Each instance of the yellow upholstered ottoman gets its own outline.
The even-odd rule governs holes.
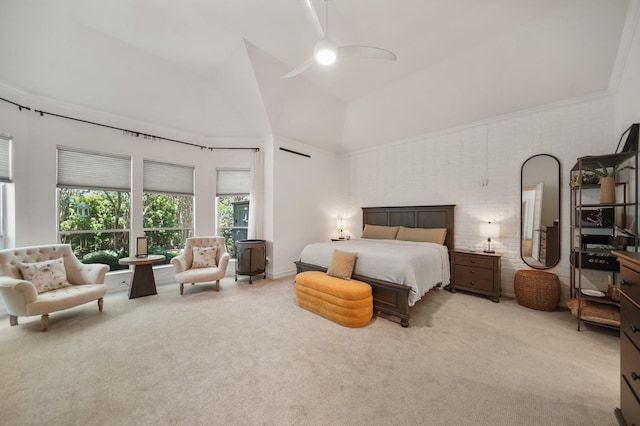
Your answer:
[[[342,325],[349,327],[363,327],[369,323],[373,314],[373,302],[371,286],[366,283],[355,280],[345,280],[330,276],[323,272],[315,271],[307,271],[296,275],[295,291],[297,303],[302,307]]]

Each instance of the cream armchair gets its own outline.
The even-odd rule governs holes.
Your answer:
[[[18,316],[26,316],[41,315],[41,327],[43,332],[48,330],[49,313],[66,309],[92,301],[97,299],[99,311],[103,311],[103,297],[106,292],[106,287],[103,283],[110,266],[101,264],[83,264],[76,258],[68,244],[56,244],[52,245],[37,246],[0,250],[0,297],[10,317],[10,325],[18,325]],[[66,276],[65,287],[48,290],[42,287],[41,280],[38,280],[38,287],[32,282],[24,279],[18,264],[34,264],[47,261],[54,261],[58,259],[63,259],[64,272],[61,271],[62,266],[58,264],[63,280]],[[41,267],[45,274],[50,272],[45,268]]]
[[[225,276],[226,271],[230,257],[226,250],[224,237],[192,237],[186,239],[185,248],[182,254],[171,259],[171,263],[175,266],[176,274],[176,279],[180,284],[180,294],[183,295],[184,291],[184,283],[189,283],[193,284],[198,283],[216,281],[216,291],[219,291],[220,280]],[[206,249],[216,247],[215,262],[205,263],[197,256],[195,265],[194,263],[194,248]]]

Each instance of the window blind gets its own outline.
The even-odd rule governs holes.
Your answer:
[[[249,194],[251,187],[251,174],[249,169],[238,169],[234,170],[217,170],[216,196],[244,194]]]
[[[0,182],[12,182],[11,157],[11,137],[4,135],[0,135]]]
[[[145,192],[167,193],[185,195],[194,195],[194,167],[164,163],[148,160],[144,160],[144,174],[143,187]]]
[[[67,188],[83,188],[116,191],[130,191],[131,185],[131,157],[84,151],[63,147],[57,147],[57,186]]]

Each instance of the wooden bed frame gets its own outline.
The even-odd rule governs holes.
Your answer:
[[[436,206],[390,207],[368,207],[362,208],[363,214],[363,229],[366,224],[389,226],[401,226],[417,228],[447,228],[445,243],[449,250],[454,250],[454,213],[455,205],[440,205]],[[353,279],[365,282],[372,285],[374,312],[380,312],[400,318],[401,327],[408,327],[410,318],[408,302],[410,287],[403,284],[398,284],[369,277],[353,274]],[[327,268],[302,262],[295,261],[297,273],[308,271],[319,271],[326,272]]]

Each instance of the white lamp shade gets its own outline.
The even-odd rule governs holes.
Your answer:
[[[500,234],[500,228],[499,224],[491,222],[487,222],[489,223],[484,223],[481,228],[481,232],[484,237],[493,238],[498,237]]]
[[[341,230],[344,229],[345,223],[344,219],[337,219],[337,229]]]

